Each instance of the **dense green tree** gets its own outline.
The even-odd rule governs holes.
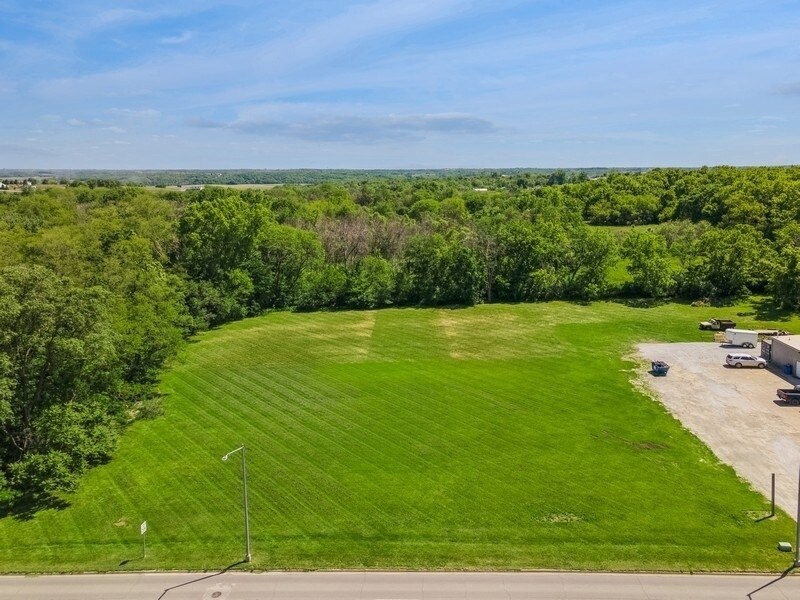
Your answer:
[[[454,232],[443,246],[439,249],[437,269],[439,273],[439,282],[435,302],[441,304],[449,304],[472,305],[480,300],[484,289],[484,268],[481,262],[479,252],[469,242],[466,232]]]
[[[543,221],[535,224],[512,220],[500,228],[497,238],[499,259],[497,263],[495,287],[498,299],[517,301],[545,300],[559,297],[563,294],[566,284],[565,261],[566,257],[565,250],[569,245],[569,236],[566,229],[557,222]]]
[[[397,296],[399,302],[417,305],[433,305],[437,303],[439,296],[440,274],[440,255],[446,243],[443,237],[439,234],[431,235],[417,235],[409,239],[406,245],[401,267],[398,275]]]
[[[561,265],[563,272],[563,291],[567,297],[588,299],[600,296],[607,289],[606,278],[607,272],[617,255],[618,249],[614,238],[608,233],[585,226],[577,226],[567,230],[567,242],[562,250]]]
[[[431,198],[425,198],[417,201],[411,206],[408,212],[409,216],[418,221],[430,221],[435,220],[437,216],[441,213],[441,207],[439,202]]]
[[[191,203],[187,206],[179,224],[179,262],[192,278],[221,283],[232,269],[241,268],[251,257],[262,230],[271,220],[268,210],[264,206],[248,204],[235,195],[227,195],[223,197]]]
[[[255,292],[258,303],[262,308],[271,307],[291,307],[297,298],[299,280],[305,270],[315,268],[323,260],[324,254],[321,242],[314,232],[299,230],[289,226],[271,223],[261,228],[256,239],[255,256],[257,266],[250,265],[255,273]]]
[[[776,232],[776,245],[778,250],[775,262],[775,267],[771,274],[769,287],[777,304],[786,308],[800,309],[800,223],[791,223]]]
[[[652,230],[642,231],[635,230],[629,233],[622,244],[622,256],[628,260],[627,270],[631,276],[636,291],[650,297],[660,298],[671,295],[674,291],[676,282],[673,274],[672,261],[664,237]]]
[[[788,246],[781,249],[776,261],[776,267],[771,276],[770,289],[777,304],[785,308],[800,309],[800,246]]]
[[[342,266],[324,263],[320,263],[316,268],[305,269],[299,278],[296,305],[301,310],[330,309],[340,306],[343,302],[347,286],[347,276]]]
[[[495,283],[496,297],[503,300],[518,301],[526,300],[533,296],[531,287],[532,283],[531,276],[538,266],[536,261],[538,239],[532,224],[520,221],[510,221],[499,228],[497,235],[498,257],[495,273]]]
[[[762,234],[751,226],[740,225],[729,229],[712,229],[705,233],[697,242],[697,254],[705,270],[705,280],[709,282],[715,295],[724,296],[733,296],[752,291],[764,291],[775,263],[775,253]]]
[[[395,287],[395,271],[391,262],[378,256],[367,256],[360,261],[351,279],[349,287],[349,301],[353,306],[361,308],[375,308],[387,305],[391,303]]]
[[[125,370],[124,379],[132,384],[154,382],[163,363],[176,352],[182,341],[185,332],[191,329],[182,296],[183,286],[179,278],[165,271],[162,266],[151,258],[143,240],[139,239],[120,245],[107,259],[104,269],[104,285],[113,292],[106,303],[110,310],[112,326],[125,343],[118,351]]]
[[[74,287],[43,267],[18,266],[0,270],[0,464],[5,465],[8,482],[18,491],[36,497],[73,488],[78,474],[86,467],[106,459],[115,447],[117,421],[123,408],[114,397],[120,385],[122,368],[115,345],[117,341],[105,308],[106,293],[97,288]]]

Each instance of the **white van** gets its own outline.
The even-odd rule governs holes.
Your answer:
[[[767,362],[765,359],[748,354],[743,354],[736,353],[726,355],[726,364],[736,368],[749,367],[766,368]]]

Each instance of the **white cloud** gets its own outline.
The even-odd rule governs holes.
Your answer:
[[[134,120],[144,120],[155,119],[161,116],[161,112],[152,108],[135,109],[123,108],[112,108],[105,111],[109,114],[117,116],[125,119]]]
[[[202,81],[236,88],[256,78],[293,76],[302,67],[306,68],[331,62],[342,52],[368,40],[405,33],[458,15],[465,6],[463,0],[381,0],[352,6],[332,17],[312,24],[305,29],[253,46],[237,49],[234,44],[226,44],[230,50],[220,52],[217,47],[205,54],[175,55],[103,72],[43,81],[34,88],[44,95],[61,97],[132,96],[148,94],[158,90],[177,89]]]
[[[65,121],[69,125],[73,127],[81,127],[96,128],[105,131],[109,131],[115,133],[125,133],[126,130],[111,122],[96,118],[88,120],[75,118],[71,118]]]
[[[266,137],[284,137],[315,141],[344,142],[361,142],[370,143],[385,140],[417,140],[433,135],[484,135],[497,132],[497,127],[487,120],[464,114],[446,114],[394,115],[371,117],[344,115],[296,121],[289,121],[242,119],[228,123],[197,119],[189,122],[192,127],[211,129],[224,129],[240,133]]]
[[[180,35],[176,36],[172,36],[164,37],[160,39],[160,43],[166,45],[179,45],[184,43],[190,40],[193,36],[192,32],[184,31]]]
[[[154,13],[139,10],[124,8],[118,8],[104,11],[95,16],[93,20],[95,24],[100,26],[136,20],[147,20],[157,17]]]

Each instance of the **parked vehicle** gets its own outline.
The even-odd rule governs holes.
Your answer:
[[[741,354],[737,353],[735,354],[728,354],[726,357],[726,364],[735,368],[750,367],[764,368],[768,365],[765,359],[748,354]]]
[[[796,386],[791,389],[778,389],[777,394],[778,398],[792,405],[800,405],[800,386]]]
[[[732,328],[725,331],[725,343],[730,345],[739,346],[746,348],[755,348],[755,347],[759,340],[759,332],[752,330],[736,329]]]
[[[663,361],[658,360],[651,362],[651,371],[653,375],[660,376],[666,376],[668,372],[670,367],[667,363]]]
[[[706,330],[723,331],[732,328],[736,328],[736,324],[733,320],[712,318],[708,321],[700,322],[699,327],[702,330]]]

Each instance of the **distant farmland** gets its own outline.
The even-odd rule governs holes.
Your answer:
[[[588,306],[552,303],[514,306],[486,305],[468,309],[412,309],[304,314],[278,313],[237,323],[199,336],[164,378],[165,415],[130,428],[114,461],[91,472],[66,509],[44,511],[29,519],[9,517],[0,520],[0,569],[5,571],[93,569],[220,568],[238,561],[244,553],[239,455],[224,463],[219,458],[242,442],[247,443],[254,567],[266,569],[336,568],[702,570],[784,570],[788,560],[774,549],[777,541],[792,539],[794,523],[786,516],[758,521],[769,505],[654,402],[631,386],[634,364],[624,359],[636,341],[706,340],[695,324],[712,313],[679,305],[643,309],[605,302]],[[148,558],[141,559],[140,521],[148,520]]]

